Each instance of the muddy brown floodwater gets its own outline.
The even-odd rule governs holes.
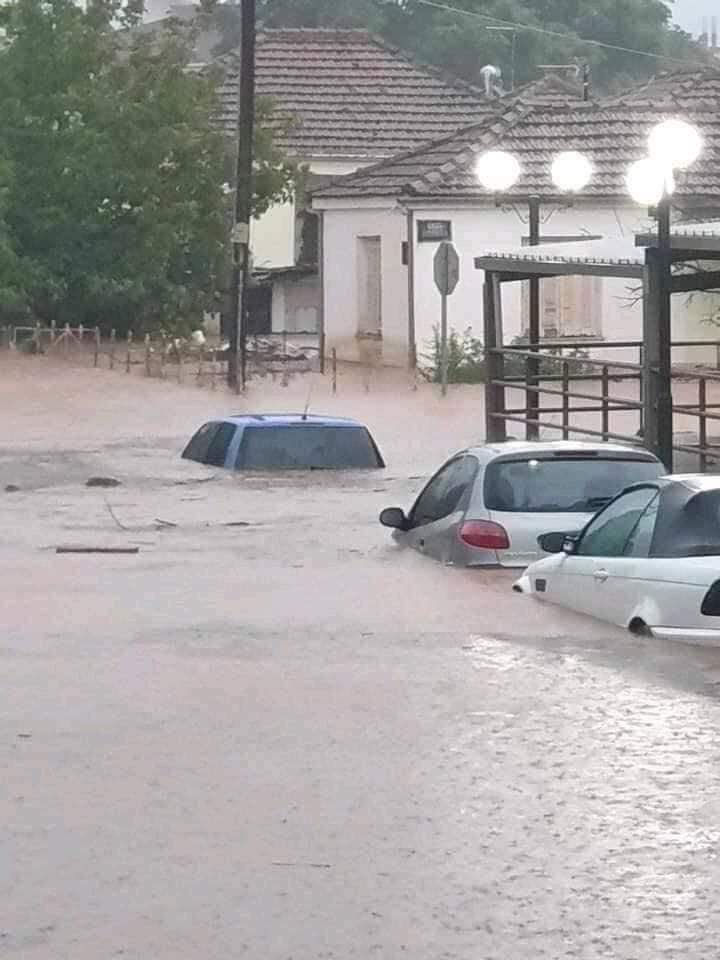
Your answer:
[[[720,651],[641,640],[513,595],[510,573],[452,570],[395,548],[375,520],[380,507],[408,503],[425,475],[443,456],[481,436],[482,412],[476,389],[455,390],[444,405],[433,390],[377,378],[367,393],[346,373],[335,398],[318,378],[313,389],[313,409],[362,416],[373,429],[390,466],[381,474],[242,478],[182,462],[177,455],[190,432],[213,412],[304,407],[308,382],[254,385],[248,398],[52,364],[44,359],[0,358],[0,489],[14,483],[20,491],[0,494],[2,573],[0,955],[28,960],[349,960],[515,960],[704,958],[716,956],[720,927]],[[56,545],[139,546],[135,556],[56,555]],[[86,488],[87,478],[115,476],[123,485],[110,489]]]

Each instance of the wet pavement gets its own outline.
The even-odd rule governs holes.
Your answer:
[[[107,374],[80,381],[67,369],[44,368],[40,396],[24,365],[4,368],[0,399],[9,411],[0,456],[0,488],[13,482],[20,492],[0,494],[3,630],[0,639],[2,738],[0,956],[45,960],[229,960],[344,960],[348,958],[483,960],[714,957],[720,928],[718,848],[720,821],[720,651],[638,638],[511,593],[512,572],[455,570],[397,548],[375,520],[382,506],[408,504],[424,475],[470,431],[478,413],[471,394],[454,398],[451,416],[423,391],[406,393],[394,411],[386,393],[319,397],[328,412],[365,413],[391,466],[380,474],[242,478],[178,461],[181,442],[203,418],[239,402],[220,395],[139,380],[131,399],[120,376]],[[139,546],[136,556],[60,556],[53,551],[60,544]],[[270,385],[247,402],[269,410],[300,402]],[[84,480],[100,474],[120,478],[117,489],[88,489]]]

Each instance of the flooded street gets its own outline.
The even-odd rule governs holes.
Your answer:
[[[483,413],[478,388],[456,388],[444,403],[433,388],[377,379],[367,391],[347,374],[334,397],[325,381],[254,384],[247,398],[33,359],[1,357],[0,402],[4,411],[0,468],[0,497],[3,630],[0,645],[2,671],[0,955],[27,960],[350,960],[566,960],[714,957],[720,931],[720,651],[635,637],[511,593],[512,572],[454,570],[395,547],[376,519],[383,506],[408,506],[425,478],[447,455],[483,436]],[[309,398],[314,412],[361,417],[373,431],[389,467],[371,475],[235,476],[179,460],[179,451],[197,426],[216,413],[302,409]],[[137,555],[57,555],[61,545],[139,547]],[[88,477],[117,477],[117,488],[87,488]]]

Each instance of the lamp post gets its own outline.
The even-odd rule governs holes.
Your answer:
[[[515,186],[521,174],[521,167],[516,157],[503,151],[488,151],[479,157],[476,166],[476,175],[482,186],[498,198]],[[551,178],[560,193],[566,197],[583,189],[591,179],[593,171],[590,161],[582,154],[575,151],[565,151],[555,156],[551,165]],[[539,358],[532,358],[528,364],[526,385],[528,389],[527,414],[528,423],[526,429],[528,439],[538,439],[539,395],[531,389],[539,380]],[[529,351],[536,354],[539,350],[540,332],[540,282],[538,277],[532,277],[529,281],[529,304],[528,333]],[[540,243],[540,223],[541,199],[539,195],[531,194],[523,198],[528,207],[528,242],[532,247]]]
[[[651,128],[648,138],[648,156],[632,164],[628,170],[626,180],[628,192],[634,201],[650,208],[650,213],[657,221],[657,247],[646,250],[645,305],[643,340],[645,345],[643,374],[645,381],[646,425],[651,425],[645,442],[655,450],[669,472],[673,466],[673,431],[671,297],[672,282],[671,209],[676,182],[675,173],[691,166],[702,152],[702,138],[694,126],[682,120],[668,119]]]

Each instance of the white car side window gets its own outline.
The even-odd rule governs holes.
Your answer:
[[[625,547],[624,555],[630,557],[648,558],[657,519],[659,500],[659,492],[650,503],[638,521]]]
[[[627,493],[616,500],[600,513],[588,527],[578,547],[577,555],[603,557],[622,557],[629,538],[644,511],[657,492],[654,488],[642,488]]]

